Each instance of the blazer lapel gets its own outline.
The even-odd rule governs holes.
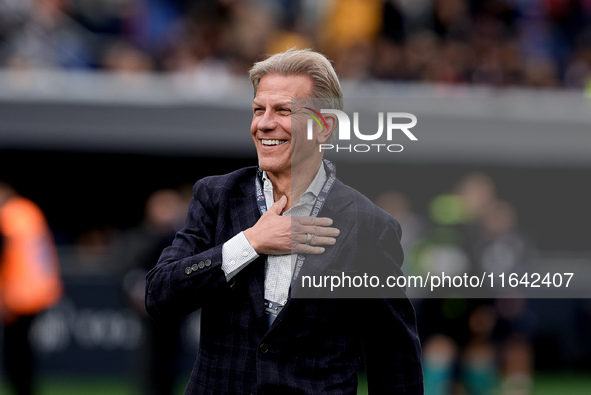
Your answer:
[[[265,268],[265,264],[266,256],[260,256],[256,261],[251,263],[254,267],[254,273],[248,283],[248,291],[254,312],[262,327],[266,330],[267,326],[267,320],[264,303],[264,290]]]
[[[327,217],[333,219],[333,225],[340,230],[340,234],[337,238],[337,243],[333,246],[327,247],[325,253],[317,255],[307,255],[302,268],[300,275],[311,275],[322,272],[333,261],[344,244],[344,241],[354,225],[352,218],[348,215],[344,215],[343,211],[352,201],[344,189],[344,185],[337,180],[324,206],[318,215],[320,217]]]

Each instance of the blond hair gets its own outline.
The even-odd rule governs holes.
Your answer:
[[[264,60],[255,63],[249,72],[250,77],[254,90],[255,97],[260,80],[267,74],[278,74],[288,76],[293,76],[304,75],[310,77],[313,83],[313,89],[312,94],[313,98],[326,99],[328,108],[343,110],[343,98],[342,89],[337,75],[330,61],[323,55],[309,49],[304,49],[298,50],[293,48],[283,52],[274,54]]]

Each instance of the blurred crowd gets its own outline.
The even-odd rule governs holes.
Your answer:
[[[340,76],[349,79],[374,79],[496,86],[556,87],[581,90],[589,85],[591,69],[591,0],[219,0],[3,0],[0,4],[0,66],[10,69],[77,69],[108,70],[123,73],[146,72],[165,72],[180,73],[197,86],[206,84],[214,78],[220,87],[233,76],[244,76],[248,68],[264,54],[282,51],[290,47],[309,47],[323,52],[332,59]]]

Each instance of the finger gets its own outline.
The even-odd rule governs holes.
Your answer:
[[[318,236],[311,234],[310,242],[307,244],[308,237],[308,233],[304,233],[295,237],[297,243],[302,244],[306,244],[314,246],[321,246],[325,245],[328,246],[336,244],[336,239],[332,237],[326,237]]]
[[[324,237],[337,237],[340,233],[340,229],[332,227],[308,226],[303,226],[297,230],[297,234],[298,233],[304,234],[309,233],[315,236]]]
[[[330,246],[335,244],[336,243],[336,239],[332,237],[325,237],[315,236],[313,235],[311,239],[310,245],[319,246]]]
[[[293,247],[292,253],[309,254],[314,254],[316,255],[321,254],[325,252],[325,248],[323,247],[302,244],[298,244]]]
[[[280,215],[282,211],[287,203],[287,198],[284,194],[279,200],[275,202],[271,208],[268,210],[278,215]]]
[[[333,224],[333,220],[329,218],[325,217],[311,217],[307,216],[309,217],[296,217],[298,222],[302,225],[309,226],[317,226],[324,227],[329,226]]]

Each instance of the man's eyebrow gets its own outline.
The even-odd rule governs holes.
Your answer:
[[[285,102],[281,102],[273,104],[273,107],[277,108],[278,107],[291,107],[291,101],[287,101]],[[255,106],[264,107],[264,105],[257,102],[258,101],[253,101],[253,106]]]

